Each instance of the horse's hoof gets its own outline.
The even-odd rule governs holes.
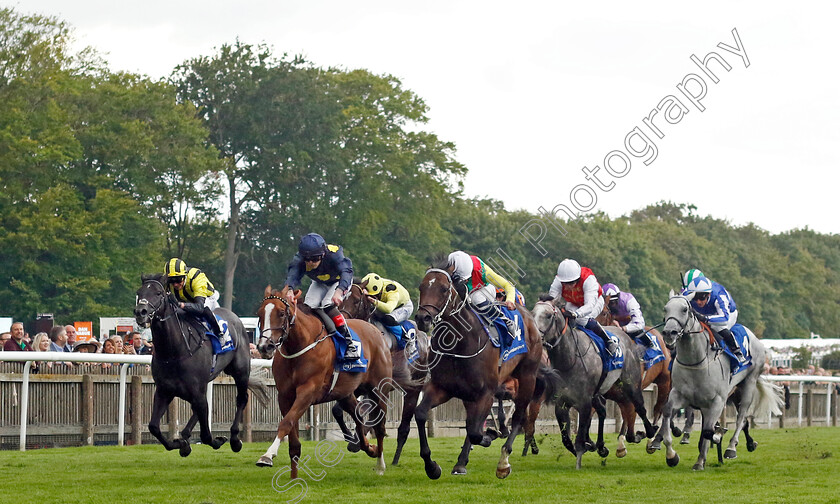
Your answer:
[[[697,471],[702,471],[705,469],[704,464],[698,463],[696,463],[692,468],[692,470]]]
[[[597,449],[598,455],[602,457],[602,458],[606,458],[609,454],[609,450],[606,446],[602,446]],[[626,455],[626,451],[625,449],[625,453]]]
[[[533,445],[532,443],[532,454],[534,455],[538,455],[539,453],[539,449],[535,442]]]
[[[349,442],[347,447],[348,451],[352,453],[356,453],[360,451],[361,447],[360,443],[356,442]]]
[[[214,438],[214,442],[211,445],[213,449],[219,449],[222,445],[226,443],[228,439],[226,437],[222,436],[218,436]]]
[[[678,437],[682,435],[682,431],[679,427],[675,426],[672,426],[671,428],[671,432],[674,437]]]
[[[180,444],[179,451],[180,456],[185,457],[187,457],[191,452],[191,446],[188,440],[181,440]]]
[[[429,478],[433,480],[439,479],[441,475],[441,468],[436,462],[432,461],[425,464],[425,469],[426,473]]]
[[[620,448],[616,450],[616,457],[618,458],[622,458],[626,456],[627,452],[626,448]]]
[[[596,448],[595,443],[590,440],[588,440],[584,442],[584,447],[585,451],[592,452],[596,451]]]
[[[501,435],[497,430],[492,428],[490,428],[486,429],[484,436],[486,440],[488,437],[491,442],[496,439],[504,436]]]
[[[690,433],[685,433],[681,439],[679,443],[685,445],[690,443]]]
[[[678,454],[674,454],[676,455],[674,457],[670,459],[666,458],[667,465],[670,467],[675,467],[679,464],[680,458]]]
[[[731,449],[727,449],[724,453],[724,458],[727,459],[733,459],[737,458],[737,454],[736,450]]]
[[[243,445],[241,440],[237,438],[234,438],[230,440],[230,446],[233,452],[238,453],[241,449]]]
[[[260,457],[256,463],[257,467],[272,467],[273,465],[273,460],[269,457],[264,455]]]
[[[501,468],[497,467],[496,472],[496,476],[500,479],[504,479],[510,475],[511,471],[511,467],[509,464],[507,467]]]
[[[452,469],[451,474],[453,475],[457,475],[455,476],[461,475],[465,475],[467,474],[467,470],[465,466],[456,466]]]
[[[753,452],[757,447],[758,443],[754,441],[748,441],[747,444],[747,448],[748,452]]]
[[[646,446],[646,451],[648,454],[652,454],[656,452],[656,451],[660,449],[660,445],[657,443],[651,443]]]

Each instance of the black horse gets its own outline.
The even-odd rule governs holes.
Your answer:
[[[236,401],[236,412],[230,431],[231,435],[230,444],[234,452],[240,451],[242,444],[239,436],[242,414],[248,400],[247,391],[249,387],[263,403],[267,404],[268,397],[262,381],[250,378],[250,352],[245,330],[241,320],[229,310],[218,308],[214,311],[227,321],[236,349],[214,357],[212,346],[202,327],[178,308],[175,300],[168,288],[167,279],[161,274],[141,276],[142,285],[137,292],[137,304],[134,310],[135,318],[139,325],[151,328],[154,344],[154,351],[151,364],[152,373],[156,386],[149,430],[168,450],[178,448],[182,457],[191,453],[189,439],[196,422],[200,424],[201,442],[217,449],[228,440],[224,436],[213,437],[209,423],[209,410],[206,396],[207,384],[223,371],[234,379],[237,388]],[[175,396],[190,403],[193,413],[181,433],[181,439],[168,440],[160,431],[160,419]]]

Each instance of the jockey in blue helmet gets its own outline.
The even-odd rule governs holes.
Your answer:
[[[306,294],[304,303],[315,311],[321,318],[328,329],[334,326],[336,332],[342,335],[347,343],[347,348],[344,356],[345,360],[355,360],[360,358],[360,350],[352,338],[345,320],[338,307],[346,295],[353,280],[353,270],[351,260],[344,256],[342,247],[326,243],[323,237],[313,232],[301,238],[297,253],[289,264],[285,286],[289,288],[286,299],[294,303],[294,289],[299,285],[304,275],[311,278],[312,282]]]
[[[702,276],[691,279],[686,288],[687,293],[693,293],[693,297],[690,302],[698,319],[705,323],[723,339],[732,351],[742,361],[744,357],[730,329],[735,325],[738,314],[735,301],[723,286]]]

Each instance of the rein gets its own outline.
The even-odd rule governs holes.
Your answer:
[[[426,271],[425,275],[432,273],[440,273],[446,276],[449,282],[446,301],[440,309],[436,305],[430,304],[419,305],[418,312],[424,309],[432,318],[432,325],[436,326],[442,319],[453,298],[453,281],[449,272],[445,270],[437,268],[431,268]],[[436,354],[456,358],[468,359],[476,356],[483,352],[490,341],[489,334],[486,340],[479,350],[470,355],[464,355],[451,353],[434,349],[432,345],[429,345],[429,351]],[[466,307],[468,302],[468,296],[459,306],[450,312],[449,316],[454,317]],[[437,314],[433,315],[429,308],[436,310]],[[484,326],[479,319],[479,325]],[[459,297],[456,292],[454,297]]]
[[[708,367],[708,365],[704,366],[701,366],[709,357],[710,352],[712,348],[712,342],[713,334],[710,328],[698,319],[696,317],[689,304],[689,316],[685,323],[682,323],[678,318],[671,316],[666,318],[661,325],[665,325],[669,320],[673,320],[680,325],[680,330],[677,334],[677,340],[682,337],[691,334],[696,334],[707,333],[709,336],[709,345],[703,358],[698,362],[691,364],[687,364],[679,360],[679,352],[675,359],[677,363],[686,368],[693,368]],[[686,329],[692,319],[699,323],[702,328],[698,331],[690,331]],[[687,303],[689,303],[683,296],[674,296],[684,300]]]
[[[539,301],[536,305],[543,304],[548,305],[552,310],[553,314],[551,324],[547,327],[545,332],[540,331],[543,341],[543,347],[547,350],[552,350],[557,347],[571,326],[567,321],[564,326],[563,330],[559,334],[555,342],[552,345],[545,341],[545,336],[548,331],[553,328],[561,316],[566,316],[553,303],[546,301]],[[574,338],[576,354],[581,361],[585,371],[586,369],[586,363],[583,359],[584,353],[581,353],[578,343],[578,338]],[[568,369],[558,369],[561,371],[567,371],[573,367],[574,362]]]
[[[154,283],[158,285],[164,293],[161,298],[160,303],[156,306],[152,305],[146,298],[138,299],[137,305],[146,305],[153,308],[149,315],[150,320],[156,320],[161,323],[166,321],[174,315],[178,325],[179,331],[186,347],[188,355],[175,359],[159,359],[164,362],[171,362],[185,359],[193,356],[194,352],[200,348],[203,342],[203,337],[199,334],[198,346],[194,350],[190,348],[189,342],[187,336],[184,331],[181,319],[178,315],[177,310],[170,298],[171,293],[166,288],[161,281],[150,279],[146,281],[148,284]],[[172,313],[162,318],[158,318],[158,311],[167,306],[173,306]]]

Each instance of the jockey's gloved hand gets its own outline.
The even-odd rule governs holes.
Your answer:
[[[573,311],[567,311],[568,317],[571,318],[575,319],[579,318],[579,314],[575,311],[571,310]]]
[[[709,319],[709,317],[701,313],[695,311],[694,313],[696,318],[701,322],[706,323],[708,323]]]

